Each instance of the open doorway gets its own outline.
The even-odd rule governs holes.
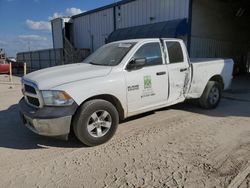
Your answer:
[[[71,41],[69,42],[73,45],[74,40],[73,39],[73,24],[68,22],[66,23],[65,24],[65,36],[68,41]]]
[[[247,69],[247,73],[250,73],[250,49],[249,47],[247,58],[247,67],[246,65]]]
[[[250,27],[250,0],[193,0],[192,9],[192,21],[191,44],[191,57],[223,58],[233,58],[235,63],[234,74],[241,74],[249,72],[249,61]]]

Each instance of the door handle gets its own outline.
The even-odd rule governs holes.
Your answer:
[[[167,73],[165,72],[157,72],[156,74],[157,76],[164,75]]]
[[[183,72],[188,70],[188,68],[184,68],[180,69],[180,72]]]

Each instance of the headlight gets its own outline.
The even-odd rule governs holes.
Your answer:
[[[45,105],[50,106],[67,106],[72,105],[74,101],[66,92],[62,91],[42,91],[42,94]]]

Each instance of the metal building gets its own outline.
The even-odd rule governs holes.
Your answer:
[[[95,50],[104,44],[106,40],[112,32],[123,28],[127,28],[135,26],[144,25],[155,23],[163,22],[173,20],[188,19],[189,11],[189,0],[125,0],[93,10],[74,16],[71,19],[73,36],[69,41],[77,48],[87,48]],[[53,34],[53,38],[62,34],[62,29],[67,33],[66,28],[62,27],[56,30],[58,19],[52,21]],[[63,22],[63,19],[60,21]]]
[[[52,21],[54,47],[65,48],[64,44],[68,42],[77,49],[87,48],[93,51],[108,42],[121,39],[153,37],[175,37],[182,38],[186,43],[191,57],[209,57],[234,58],[237,67],[243,71],[249,70],[250,63],[250,23],[250,2],[247,0],[125,0],[109,5],[74,16],[66,20],[64,18],[56,19]]]

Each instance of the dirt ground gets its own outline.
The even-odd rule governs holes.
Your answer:
[[[70,137],[69,141],[63,141],[36,135],[23,126],[18,115],[18,101],[21,97],[20,85],[11,86],[5,83],[0,84],[0,187],[193,187],[235,187],[246,188],[250,186],[250,101],[223,99],[216,110],[204,110],[191,103],[186,103],[163,109],[132,118],[121,124],[114,138],[109,142],[101,146],[89,148],[83,147],[74,137]]]

